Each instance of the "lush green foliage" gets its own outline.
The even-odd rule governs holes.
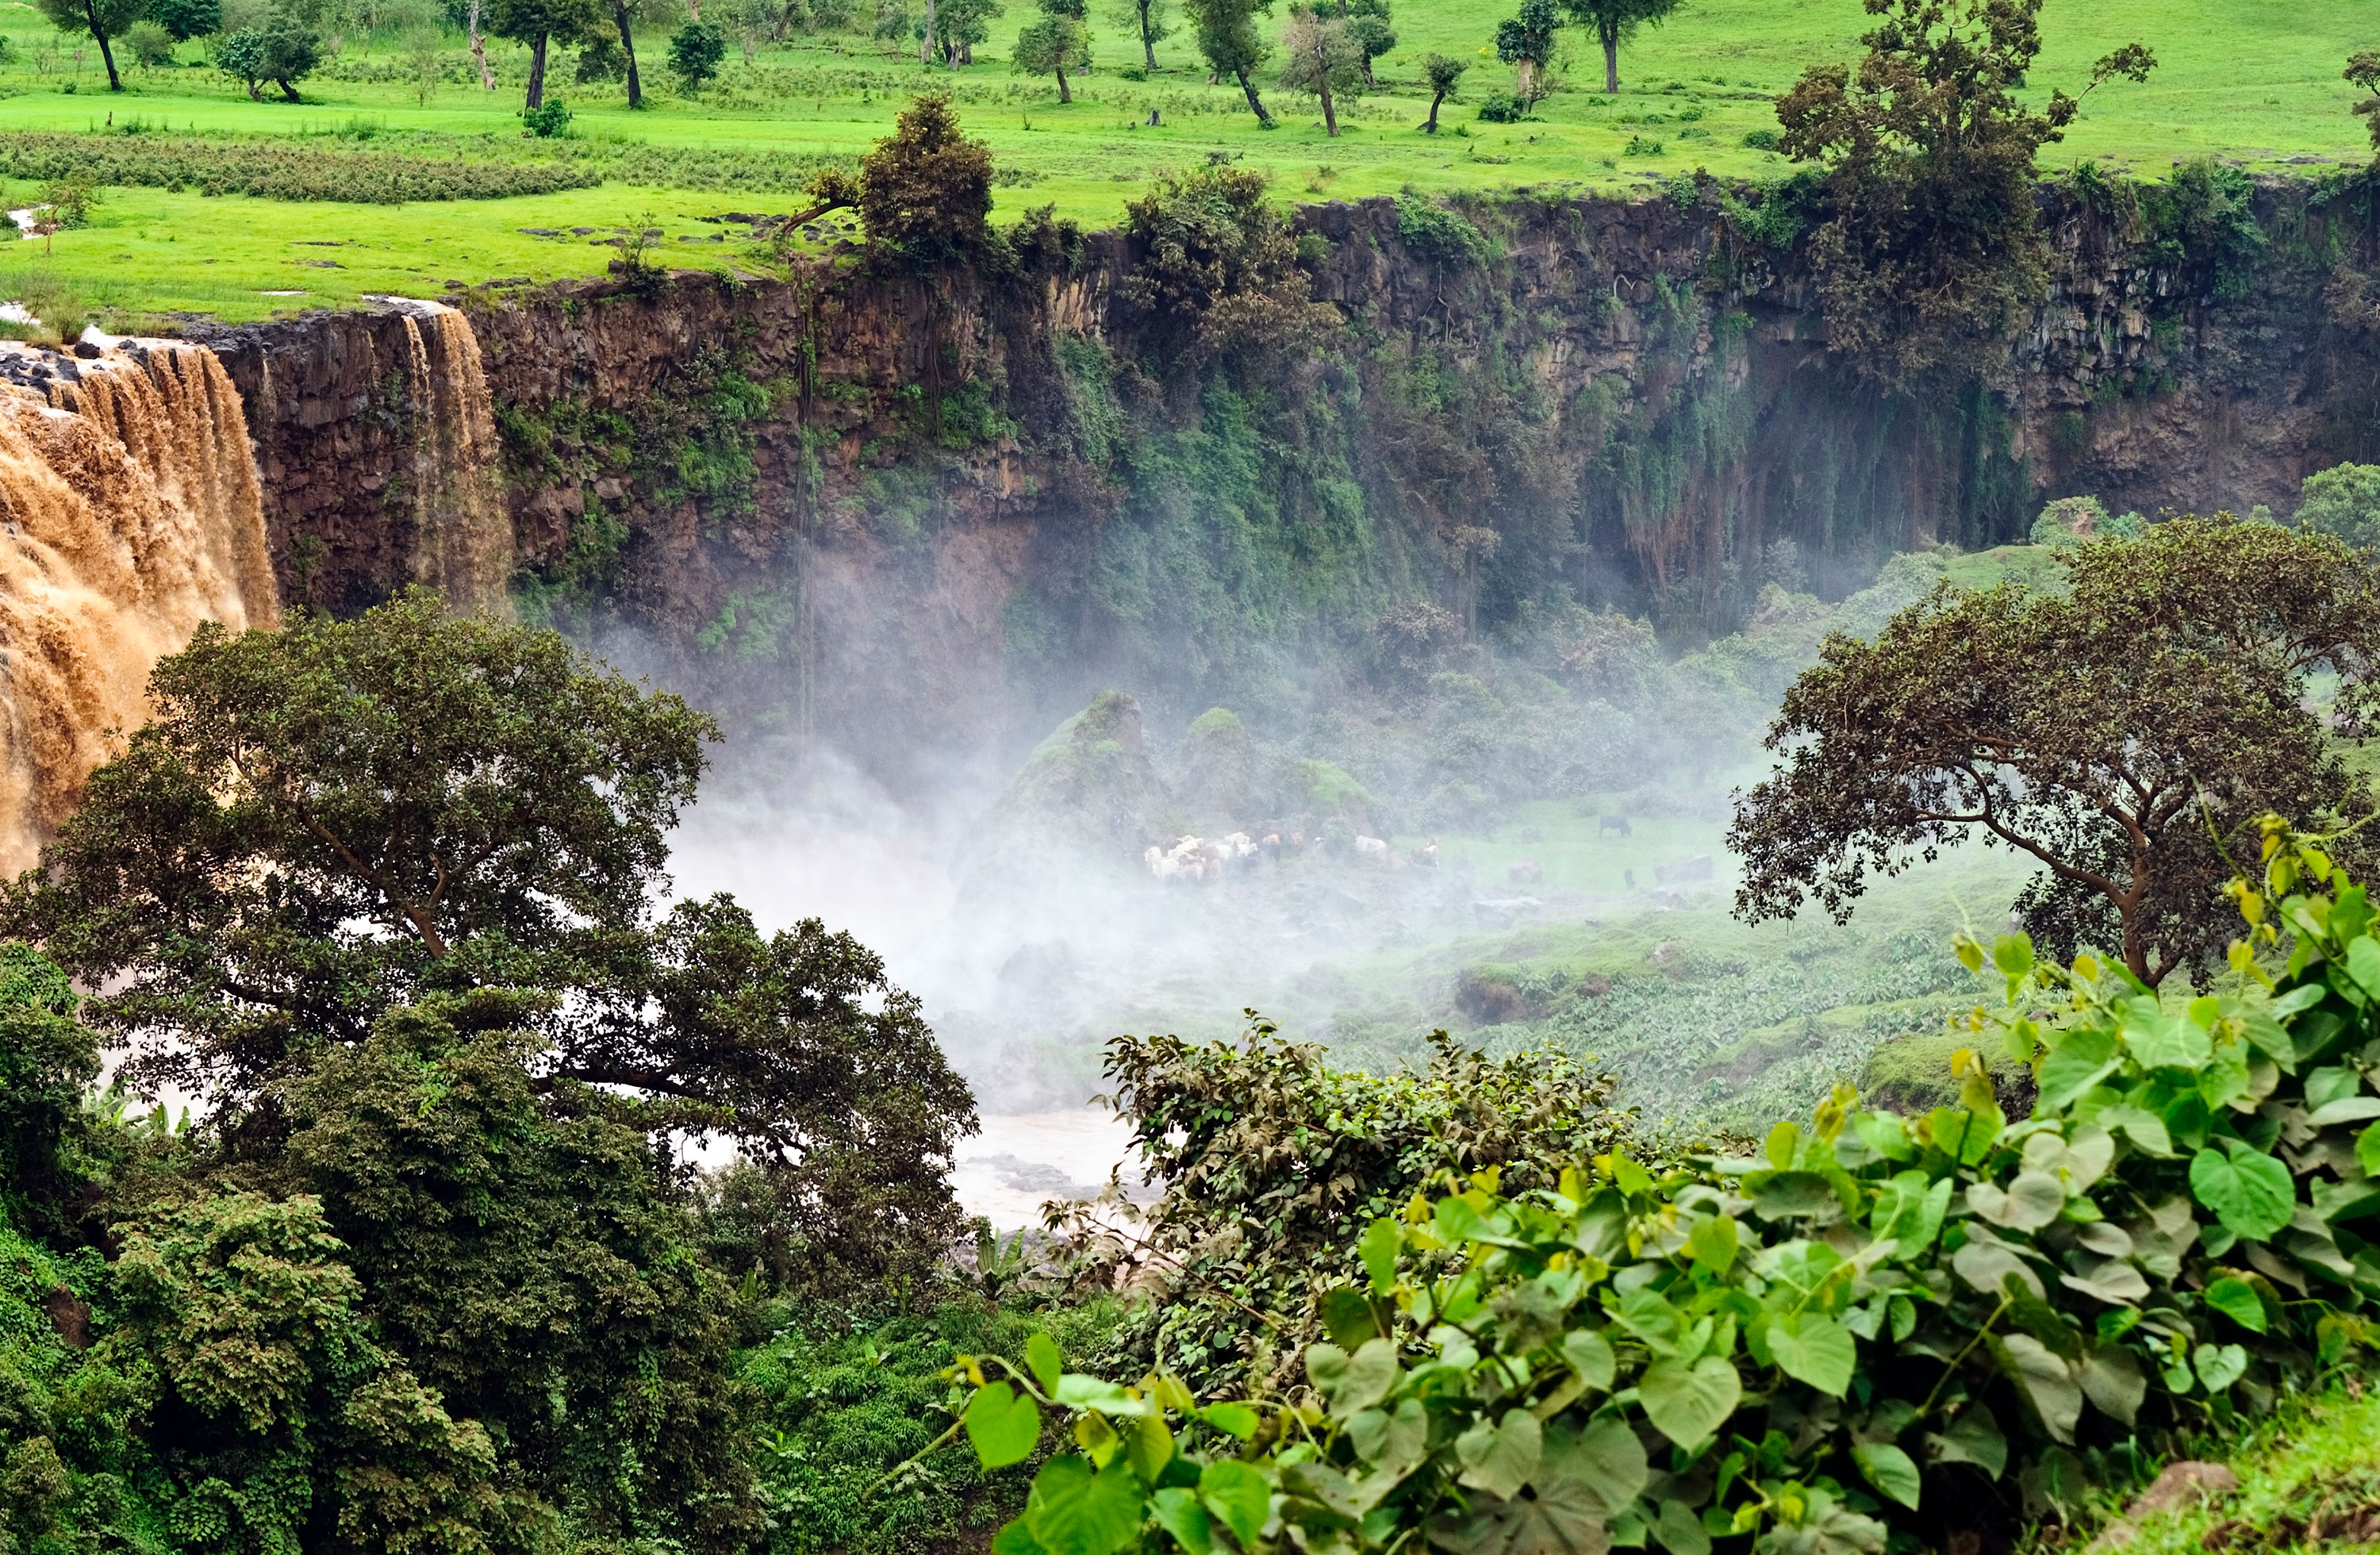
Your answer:
[[[1552,1184],[1561,1164],[1636,1140],[1635,1118],[1609,1107],[1614,1086],[1556,1051],[1527,1051],[1492,1061],[1438,1034],[1425,1073],[1379,1076],[1328,1067],[1318,1046],[1281,1040],[1270,1026],[1258,1023],[1237,1048],[1164,1038],[1121,1038],[1110,1044],[1104,1066],[1119,1111],[1132,1124],[1145,1178],[1164,1187],[1156,1203],[1141,1208],[1115,1195],[1075,1209],[1066,1227],[1082,1246],[1086,1272],[1132,1269],[1166,1296],[1127,1313],[1115,1340],[1137,1363],[1158,1365],[1203,1387],[1229,1380],[1273,1387],[1314,1328],[1314,1297],[1344,1276],[1346,1251],[1360,1229],[1447,1171],[1503,1170],[1517,1187]],[[1249,1323],[1254,1312],[1266,1314],[1264,1332]]]
[[[1896,617],[1871,644],[1833,638],[1789,692],[1767,741],[1787,760],[1741,803],[1730,841],[1748,863],[1738,909],[1757,917],[1791,916],[1806,900],[1845,917],[1871,873],[1892,875],[1980,830],[1987,842],[2032,856],[2043,871],[2018,904],[2034,935],[2067,954],[2089,943],[2117,948],[2133,976],[2154,985],[2179,967],[2205,968],[2220,954],[2227,932],[2213,894],[2230,871],[2221,844],[2265,810],[2341,819],[2356,808],[2356,789],[2323,719],[2303,706],[2308,674],[2325,665],[2342,677],[2336,715],[2346,733],[2360,734],[2380,661],[2380,572],[2333,539],[2220,516],[2155,525],[2140,540],[2102,539],[2057,554],[2070,591],[1941,591]]]
[[[2380,1256],[2352,1228],[2380,1199],[2380,1106],[2364,1072],[2380,1050],[2380,944],[2366,895],[2316,847],[2265,819],[2260,879],[2232,887],[2250,925],[2227,989],[2170,1011],[2124,970],[2091,956],[2037,965],[2021,935],[1991,948],[2010,1002],[1974,1026],[2036,1066],[2042,1091],[2033,1118],[2010,1122],[1971,1057],[1962,1101],[1912,1120],[1859,1109],[1847,1087],[1804,1127],[1779,1123],[1758,1156],[1649,1169],[1618,1150],[1568,1169],[1554,1188],[1507,1194],[1494,1171],[1457,1177],[1368,1228],[1355,1248],[1365,1274],[1318,1304],[1332,1339],[1305,1348],[1306,1394],[1204,1405],[1161,1370],[1130,1389],[1063,1370],[1054,1344],[1028,1343],[1020,1365],[973,1361],[965,1429],[987,1464],[1024,1458],[1050,1407],[1071,1414],[1080,1452],[1049,1461],[1002,1549],[1390,1549],[1416,1536],[1450,1550],[1593,1550],[1652,1542],[1681,1555],[1739,1540],[1771,1555],[1879,1555],[1896,1528],[1930,1542],[2056,1512],[2171,1431],[2312,1385],[2365,1340],[2362,1307],[2380,1291]]]
[[[901,115],[894,131],[863,159],[858,206],[871,239],[920,262],[973,255],[989,241],[992,163],[989,147],[965,134],[946,95],[920,95]]]
[[[2380,466],[2343,463],[2306,477],[2302,486],[2303,501],[2295,513],[2296,521],[2334,536],[2361,550],[2380,545]]]

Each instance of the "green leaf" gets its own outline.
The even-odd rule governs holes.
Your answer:
[[[1909,1161],[1915,1160],[1916,1150],[1909,1137],[1906,1124],[1897,1114],[1872,1111],[1863,1111],[1853,1115],[1852,1124],[1860,1138],[1876,1154],[1893,1161]]]
[[[2101,1027],[2077,1029],[2064,1036],[2041,1063],[2036,1114],[2046,1116],[2058,1112],[2116,1070],[2116,1035]]]
[[[1340,1419],[1380,1402],[1394,1388],[1401,1374],[1394,1341],[1377,1337],[1363,1343],[1349,1359],[1332,1397],[1331,1413]]]
[[[2057,1220],[2068,1199],[2059,1178],[2041,1171],[2020,1172],[2004,1190],[1989,1183],[1973,1183],[1967,1187],[1966,1196],[1970,1208],[1985,1220],[2010,1229],[2026,1232],[2036,1231]]]
[[[1143,1521],[1143,1493],[1138,1481],[1124,1467],[1097,1474],[1084,1457],[1069,1454],[1050,1459],[1037,1475],[1027,1500],[1025,1520],[1036,1541],[1050,1555],[1111,1555],[1136,1538]]]
[[[1687,1235],[1685,1246],[1696,1272],[1706,1278],[1716,1278],[1725,1272],[1733,1263],[1739,1245],[1739,1225],[1731,1216],[1718,1215],[1696,1219]]]
[[[2368,937],[2355,939],[2349,944],[2347,952],[2347,969],[2350,977],[2368,993],[2380,998],[2380,946]]]
[[[2020,978],[2030,973],[2034,965],[2034,948],[2030,936],[2020,932],[1997,937],[1992,951],[1992,958],[1996,966],[2003,975],[2010,978]],[[1915,1503],[1912,1500],[1908,1503],[1913,1508]]]
[[[2205,1290],[2206,1304],[2244,1328],[2260,1334],[2267,1331],[2268,1320],[2263,1302],[2252,1285],[2239,1277],[2226,1276],[2214,1281]]]
[[[1358,1346],[1378,1334],[1378,1327],[1371,1304],[1360,1291],[1342,1285],[1326,1292],[1319,1302],[1320,1316],[1325,1330],[1336,1344],[1351,1348]]]
[[[1392,1477],[1402,1477],[1427,1455],[1428,1420],[1421,1401],[1409,1397],[1400,1402],[1393,1415],[1378,1407],[1360,1412],[1348,1421],[1347,1434],[1360,1459]]]
[[[1849,1331],[1833,1318],[1806,1310],[1772,1320],[1767,1330],[1767,1342],[1777,1365],[1784,1373],[1830,1396],[1840,1397],[1847,1391],[1857,1363],[1856,1343]]]
[[[2133,1423],[2139,1407],[2146,1396],[2146,1379],[2134,1355],[2118,1344],[2099,1344],[2082,1363],[2078,1379],[2088,1400],[2096,1407],[2129,1428]]]
[[[1241,1440],[1252,1440],[1262,1422],[1257,1409],[1241,1403],[1220,1403],[1207,1406],[1198,1412],[1200,1419],[1209,1426]]]
[[[2243,1375],[2248,1362],[2248,1355],[2245,1348],[2236,1343],[2218,1346],[2199,1345],[2192,1353],[2192,1357],[2199,1379],[2210,1395],[2222,1392]]]
[[[1599,1332],[1580,1328],[1564,1334],[1560,1347],[1563,1357],[1590,1389],[1608,1391],[1616,1374],[1616,1359],[1610,1345]]]
[[[2307,1119],[2311,1125],[2319,1128],[2380,1117],[2380,1096],[2353,1096],[2328,1102],[2313,1111]]]
[[[2007,1280],[2012,1275],[2037,1297],[2046,1295],[2038,1274],[2017,1254],[2007,1245],[1985,1240],[1972,1233],[1970,1238],[1951,1257],[1953,1271],[1985,1296],[1997,1298],[2005,1293]]]
[[[1980,1467],[1996,1482],[2004,1472],[2008,1455],[2007,1442],[1989,1409],[1980,1403],[1973,1403],[1938,1433],[1929,1433],[1922,1440],[1931,1462],[1949,1464],[1961,1463]]]
[[[2066,1361],[2029,1334],[1989,1337],[1988,1342],[2004,1375],[2013,1383],[2045,1429],[2058,1443],[2071,1444],[2083,1401],[2082,1391]]]
[[[2357,1162],[2366,1177],[2380,1177],[2380,1123],[2367,1129],[2359,1136],[2356,1147]]]
[[[2192,1195],[2228,1229],[2247,1241],[2265,1241],[2288,1225],[2296,1209],[2292,1181],[2286,1164],[2237,1139],[2224,1139],[2222,1150],[2202,1148],[2192,1160],[2189,1175]]]
[[[1633,1429],[1616,1417],[1605,1416],[1576,1434],[1560,1425],[1548,1429],[1536,1485],[1540,1495],[1574,1483],[1593,1494],[1609,1516],[1616,1516],[1631,1506],[1647,1483],[1650,1469],[1644,1447]]]
[[[1905,1260],[1916,1258],[1934,1244],[1946,1213],[1952,1187],[1949,1177],[1932,1184],[1922,1170],[1900,1172],[1883,1184],[1870,1219],[1875,1236],[1895,1240],[1899,1257]]]
[[[1855,1444],[1851,1454],[1864,1478],[1882,1495],[1915,1512],[1920,1507],[1921,1481],[1917,1466],[1905,1451],[1888,1442]]]
[[[1054,1342],[1045,1333],[1037,1331],[1028,1338],[1025,1353],[1026,1367],[1045,1395],[1053,1395],[1063,1370],[1062,1355]]]
[[[1647,1525],[1648,1531],[1670,1555],[1711,1555],[1712,1538],[1694,1512],[1680,1500],[1670,1497],[1661,1501],[1654,1517]]]
[[[2194,1072],[2208,1063],[2213,1055],[2212,1040],[2204,1029],[2181,1015],[2161,1015],[2125,1019],[2123,1032],[2127,1049],[2142,1068]]]
[[[1455,1440],[1455,1452],[1463,1468],[1459,1481],[1466,1487],[1485,1490],[1504,1498],[1514,1498],[1536,1472],[1543,1451],[1543,1427],[1528,1410],[1517,1408],[1507,1411],[1500,1421],[1491,1423],[1484,1416]]]
[[[1373,1221],[1359,1244],[1358,1252],[1375,1294],[1386,1294],[1394,1284],[1397,1257],[1402,1246],[1402,1233],[1397,1221],[1385,1217]]]
[[[1210,1555],[1213,1547],[1211,1517],[1198,1502],[1196,1492],[1185,1487],[1172,1487],[1157,1491],[1151,1500],[1154,1517],[1160,1527],[1172,1536],[1188,1555]]]
[[[1144,1483],[1155,1483],[1176,1452],[1176,1445],[1172,1433],[1160,1415],[1152,1414],[1127,1420],[1121,1427],[1126,1463]]]
[[[1648,1367],[1638,1381],[1639,1397],[1648,1420],[1670,1440],[1682,1447],[1692,1447],[1716,1432],[1734,1412],[1742,1394],[1734,1365],[1718,1356],[1706,1356],[1690,1367],[1673,1359],[1658,1360]]]
[[[1926,1115],[1927,1131],[1936,1148],[1947,1155],[1953,1155],[1962,1165],[1976,1165],[1989,1153],[2005,1122],[1996,1109],[1975,1113],[1960,1108],[1936,1108]]]
[[[1459,1197],[1451,1197],[1439,1201],[1436,1207],[1432,1230],[1439,1240],[1450,1247],[1460,1247],[1470,1242],[1484,1237],[1488,1232],[1487,1221],[1475,1207]]]
[[[1271,1488],[1259,1470],[1235,1460],[1223,1460],[1207,1464],[1201,1473],[1198,1488],[1199,1501],[1229,1528],[1244,1549],[1252,1549],[1269,1515]]]
[[[965,1429],[983,1468],[990,1470],[1016,1464],[1030,1456],[1041,1434],[1041,1414],[1034,1401],[1005,1381],[994,1381],[978,1390],[969,1402],[964,1416]]]
[[[2173,1153],[2169,1132],[2163,1119],[2145,1108],[2131,1103],[2119,1103],[2101,1109],[2095,1121],[2109,1131],[2121,1131],[2142,1150],[2154,1156],[2168,1157]]]
[[[995,1536],[990,1544],[991,1555],[1046,1555],[1021,1516],[1003,1526]],[[1198,1550],[1193,1555],[1207,1555],[1206,1550]]]

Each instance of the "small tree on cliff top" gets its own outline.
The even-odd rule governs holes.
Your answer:
[[[2380,152],[2380,51],[2360,51],[2352,55],[2342,78],[2369,94],[2350,106],[2350,112],[2365,120],[2375,152]]]
[[[1995,337],[2046,287],[2047,261],[2034,207],[2034,158],[2041,145],[2058,140],[2079,111],[2081,100],[2056,90],[2039,113],[2016,97],[2040,48],[2039,0],[1864,0],[1880,23],[1862,39],[1868,52],[1854,71],[1839,65],[1813,66],[1778,106],[1781,149],[1796,160],[1826,162],[1831,213],[1812,234],[1809,252],[1819,284],[1830,346],[1873,375],[1897,383],[1941,367]],[[2098,60],[2084,93],[2116,75],[2143,79],[2155,62],[2148,50],[2133,43]]]
[[[1359,96],[1365,87],[1367,64],[1362,43],[1352,33],[1349,21],[1319,5],[1313,8],[1296,7],[1283,31],[1281,81],[1285,89],[1311,93],[1318,98],[1329,138],[1339,136],[1335,100],[1341,95]]]
[[[898,115],[894,133],[879,143],[862,162],[858,205],[870,239],[923,263],[978,250],[990,237],[992,153],[986,143],[965,136],[946,94],[921,95]]]
[[[1846,921],[1870,874],[1891,876],[1977,833],[2043,866],[2017,904],[2036,941],[2063,957],[2084,944],[2117,953],[2148,984],[2220,954],[2238,920],[2218,890],[2232,871],[2210,832],[2231,835],[2265,811],[2359,820],[2374,798],[2337,756],[2322,716],[2302,704],[2308,675],[2326,666],[2343,681],[2334,712],[2346,732],[2361,735],[2380,699],[2380,565],[2331,539],[2220,516],[2159,525],[2140,540],[2104,539],[2059,554],[2071,596],[2027,592],[2015,584],[1968,594],[1944,588],[1894,617],[1872,643],[1834,636],[1789,691],[1766,744],[1784,758],[1779,771],[1740,800],[1729,844],[1747,860],[1735,910],[1749,921],[1791,917],[1808,901]]]

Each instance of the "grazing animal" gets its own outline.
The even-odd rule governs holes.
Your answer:
[[[1633,836],[1633,830],[1629,817],[1622,815],[1605,815],[1600,818],[1598,824],[1598,837],[1613,832],[1625,836]]]
[[[1543,871],[1537,861],[1531,859],[1518,860],[1509,866],[1507,872],[1508,881],[1517,884],[1537,884],[1542,882]]]
[[[1439,842],[1434,837],[1427,845],[1412,850],[1410,856],[1413,863],[1421,867],[1435,868],[1438,862]]]
[[[1389,851],[1388,844],[1384,840],[1359,834],[1354,839],[1358,856],[1385,858]]]

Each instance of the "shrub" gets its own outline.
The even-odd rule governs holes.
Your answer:
[[[1531,100],[1517,93],[1498,90],[1489,92],[1480,104],[1475,116],[1482,122],[1498,123],[1514,123],[1526,119],[1535,104]]]
[[[236,193],[279,200],[395,203],[422,200],[493,199],[593,187],[604,180],[594,167],[558,161],[519,164],[319,150],[292,144],[288,138],[239,141],[142,135],[136,139],[40,133],[0,134],[0,175],[38,181],[79,180],[86,186],[195,188],[208,194]],[[638,177],[637,167],[620,173],[628,181],[662,182],[662,176]]]
[[[526,132],[539,138],[551,138],[565,133],[573,115],[561,99],[550,98],[535,108],[525,110],[522,116]]]
[[[2086,495],[2055,500],[2046,506],[2032,527],[2029,537],[2033,544],[2053,547],[2070,547],[2090,540],[2109,538],[2138,539],[2145,532],[2146,523],[2137,512],[2110,516],[2098,497]]]
[[[727,49],[725,32],[715,24],[691,20],[673,34],[668,50],[668,67],[683,93],[690,97],[698,95],[717,76]]]
[[[134,23],[125,35],[125,42],[132,53],[136,62],[143,68],[152,68],[176,64],[174,35],[161,23],[148,18]]]
[[[1666,149],[1663,141],[1658,139],[1651,139],[1641,136],[1632,136],[1622,151],[1624,156],[1650,156],[1662,154]]]
[[[1765,128],[1758,128],[1746,133],[1742,141],[1748,148],[1765,151],[1775,151],[1779,145],[1779,136],[1776,131]]]
[[[2302,483],[2303,501],[2294,516],[2298,523],[2335,535],[2360,549],[2380,544],[2380,466],[2343,463],[2307,477]]]
[[[1161,1371],[1133,1391],[1063,1369],[1053,1343],[1028,1342],[1022,1367],[972,1359],[965,1427],[985,1464],[1022,1461],[1035,1447],[1045,1406],[1071,1413],[1080,1451],[1042,1464],[1026,1514],[1001,1536],[1002,1550],[1109,1555],[1155,1525],[1154,1546],[1208,1551],[1219,1522],[1241,1547],[1380,1550],[1419,1542],[1463,1551],[1658,1544],[1670,1554],[1871,1555],[1987,1527],[2000,1536],[2076,1503],[2093,1478],[2137,1470],[2137,1454],[2318,1383],[2367,1339],[2364,1302],[2380,1292],[2380,1251],[2352,1229],[2380,1201],[2380,1103],[2363,1072],[2380,1054],[2380,915],[2319,847],[2265,817],[2262,878],[2231,883],[2251,934],[2232,947],[2233,985],[2170,1011],[2122,969],[2086,954],[2069,966],[2037,965],[2021,935],[1991,947],[2009,1002],[1971,1021],[2034,1067],[2042,1088],[2032,1118],[2009,1121],[1972,1051],[1961,1054],[1961,1099],[1913,1121],[1861,1109],[1846,1086],[1804,1126],[1780,1122],[1755,1158],[1700,1158],[1657,1171],[1616,1149],[1565,1170],[1555,1185],[1512,1192],[1495,1170],[1454,1173],[1366,1229],[1355,1249],[1363,1275],[1316,1303],[1330,1340],[1306,1346],[1299,1394],[1203,1404]],[[1961,938],[1961,958],[1980,970],[1983,947]]]
[[[1495,245],[1475,224],[1458,213],[1437,204],[1425,196],[1409,191],[1397,199],[1397,232],[1408,246],[1439,262],[1453,266],[1481,264],[1494,257]]]

